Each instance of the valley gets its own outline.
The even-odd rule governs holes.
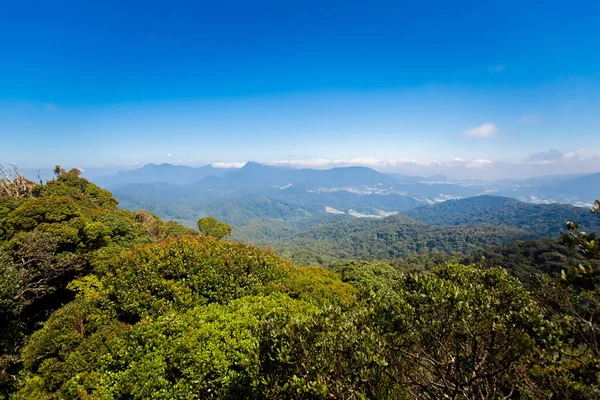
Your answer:
[[[173,220],[192,228],[200,217],[211,216],[233,225],[233,238],[246,243],[273,248],[277,253],[302,265],[325,264],[345,259],[384,259],[391,260],[423,254],[470,254],[477,249],[506,245],[515,241],[557,237],[564,230],[568,221],[578,221],[584,230],[599,231],[600,224],[582,204],[594,202],[587,188],[597,180],[597,175],[548,177],[521,181],[452,181],[440,176],[428,178],[381,173],[365,167],[337,168],[328,170],[293,169],[250,162],[240,169],[220,169],[209,166],[197,168],[162,165],[150,165],[103,179],[118,200],[121,208],[130,210],[145,209],[164,219]],[[182,172],[172,181],[167,181],[170,174]]]
[[[112,191],[125,209],[145,208],[163,218],[174,219],[191,227],[200,216],[213,214],[226,221],[235,225],[265,216],[283,219],[291,219],[324,214],[328,208],[360,217],[384,217],[393,213],[401,213],[423,205],[442,203],[446,201],[484,195],[507,197],[533,204],[569,204],[581,207],[589,207],[595,199],[594,188],[600,187],[600,174],[581,176],[558,176],[523,180],[481,181],[454,181],[440,176],[430,177],[411,177],[394,174],[384,174],[365,167],[336,168],[328,170],[298,169],[271,166],[250,162],[240,169],[225,169],[208,166],[196,168],[166,164],[158,165],[150,164],[136,170],[121,172],[113,176],[94,178],[94,182]],[[236,202],[240,202],[240,209],[253,210],[242,216],[229,211]]]

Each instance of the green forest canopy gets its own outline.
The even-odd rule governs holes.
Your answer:
[[[3,180],[5,190],[0,197],[0,338],[0,382],[9,385],[14,382],[20,362],[19,353],[22,345],[33,331],[38,329],[51,312],[73,299],[74,293],[67,289],[67,284],[77,277],[91,273],[95,269],[101,269],[105,260],[125,249],[137,244],[157,242],[166,238],[196,233],[174,222],[164,222],[146,211],[139,211],[134,213],[117,208],[117,203],[110,193],[79,177],[77,169],[67,172],[59,170],[57,178],[44,184],[36,184],[21,177],[17,171],[16,181],[18,185]]]

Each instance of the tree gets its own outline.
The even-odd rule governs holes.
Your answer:
[[[600,348],[599,344],[600,332],[600,271],[593,267],[593,263],[598,261],[600,254],[600,243],[595,233],[581,232],[578,223],[568,222],[567,226],[568,232],[560,235],[563,243],[572,248],[585,259],[576,267],[569,267],[562,271],[562,278],[560,282],[542,276],[537,284],[532,286],[532,292],[544,309],[545,319],[552,322],[562,344],[557,350],[546,354],[542,367],[532,370],[538,381],[538,386],[546,386],[558,398],[570,398],[593,399],[600,398]],[[596,200],[594,207],[591,211],[600,216],[600,201]]]
[[[600,255],[600,240],[595,233],[588,233],[580,231],[579,224],[569,221],[567,224],[568,233],[561,234],[562,241],[568,246],[575,249],[588,260],[597,259]],[[563,273],[563,278],[590,289],[598,286],[600,275],[600,271],[591,267],[589,264],[587,265],[580,264],[578,269],[570,269]],[[596,200],[591,212],[600,216],[600,200]]]
[[[53,170],[54,175],[57,177],[63,173],[66,171],[64,169],[59,166],[61,165],[56,165]]]
[[[402,274],[383,264],[364,262],[352,262],[334,265],[334,270],[340,273],[343,281],[353,284],[370,307],[370,329],[382,335],[364,353],[376,355],[378,367],[372,365],[373,373],[377,368],[386,381],[380,389],[385,390],[398,386],[403,388],[411,398],[428,399],[480,399],[507,398],[522,391],[528,380],[524,372],[537,349],[554,340],[547,321],[543,320],[541,310],[519,281],[500,268],[484,269],[478,267],[446,264],[420,274]],[[366,398],[399,398],[395,396],[374,395]]]
[[[231,235],[232,227],[228,224],[224,222],[219,221],[212,217],[204,217],[198,220],[198,229],[203,235],[207,235],[212,236],[218,239],[221,239],[227,236]]]

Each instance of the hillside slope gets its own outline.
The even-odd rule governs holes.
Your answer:
[[[568,221],[578,221],[583,230],[600,231],[600,218],[589,212],[589,209],[563,204],[532,204],[505,197],[484,195],[458,200],[450,200],[443,203],[418,207],[407,212],[406,215],[427,224],[439,226],[459,226],[484,223],[510,227],[525,230],[539,238],[544,237],[557,237]]]
[[[415,254],[427,254],[432,252],[465,253],[484,247],[507,244],[515,240],[526,240],[535,237],[531,233],[518,229],[487,224],[480,224],[461,227],[436,227],[422,223],[401,215],[380,219],[359,219],[342,215],[307,219],[294,223],[285,223],[274,220],[255,220],[234,230],[234,238],[249,243],[271,247],[279,254],[302,264],[325,263],[341,259],[393,259]]]

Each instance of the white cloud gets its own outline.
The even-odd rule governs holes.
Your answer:
[[[488,67],[488,71],[491,73],[498,73],[502,72],[506,69],[506,65],[500,64],[498,65],[496,65]]]
[[[165,156],[170,157],[173,155],[170,153],[169,153]]]
[[[337,167],[356,166],[363,166],[383,170],[396,170],[406,168],[420,168],[418,169],[458,167],[475,168],[485,167],[493,164],[491,160],[479,158],[481,159],[466,160],[461,158],[457,158],[450,160],[425,160],[403,159],[394,160],[373,158],[354,158],[350,159],[312,159],[290,160],[279,160],[263,162],[264,164],[278,166],[287,166],[297,168],[306,168],[325,169]]]
[[[498,131],[498,129],[496,125],[492,123],[485,123],[483,124],[466,130],[462,133],[466,136],[476,138],[486,138],[494,136]]]
[[[485,159],[476,159],[466,163],[465,166],[469,168],[479,168],[492,165],[493,164],[491,160]]]
[[[460,158],[456,158],[449,161],[438,161],[436,165],[438,166],[455,167],[480,168],[493,164],[490,160],[481,158],[472,160],[467,160]]]
[[[245,162],[215,162],[210,165],[214,168],[221,168],[225,169],[232,168],[241,168],[247,163]]]
[[[323,169],[336,167],[353,166],[365,166],[375,168],[382,168],[393,167],[400,164],[407,163],[417,163],[420,161],[414,160],[395,160],[379,159],[370,157],[372,158],[333,159],[300,159],[267,161],[265,164],[277,166],[286,166],[298,168],[310,168]]]
[[[585,160],[584,152],[584,148],[577,149],[579,150],[568,152],[562,152],[556,149],[552,149],[546,152],[534,153],[527,157],[523,162],[530,164],[541,164],[541,165],[565,163],[570,161]]]
[[[299,168],[330,168],[336,166],[335,164],[341,162],[341,160],[314,159],[313,159],[291,159],[287,160],[278,160],[266,162],[266,164],[270,165],[279,166],[287,166]]]
[[[48,103],[50,104],[46,104],[44,107],[46,110],[54,112],[58,112],[59,110],[58,106],[57,105],[53,103]]]
[[[584,148],[581,148],[573,152],[569,152],[563,153],[565,161],[568,161],[572,159],[576,159],[580,160],[584,159]]]

